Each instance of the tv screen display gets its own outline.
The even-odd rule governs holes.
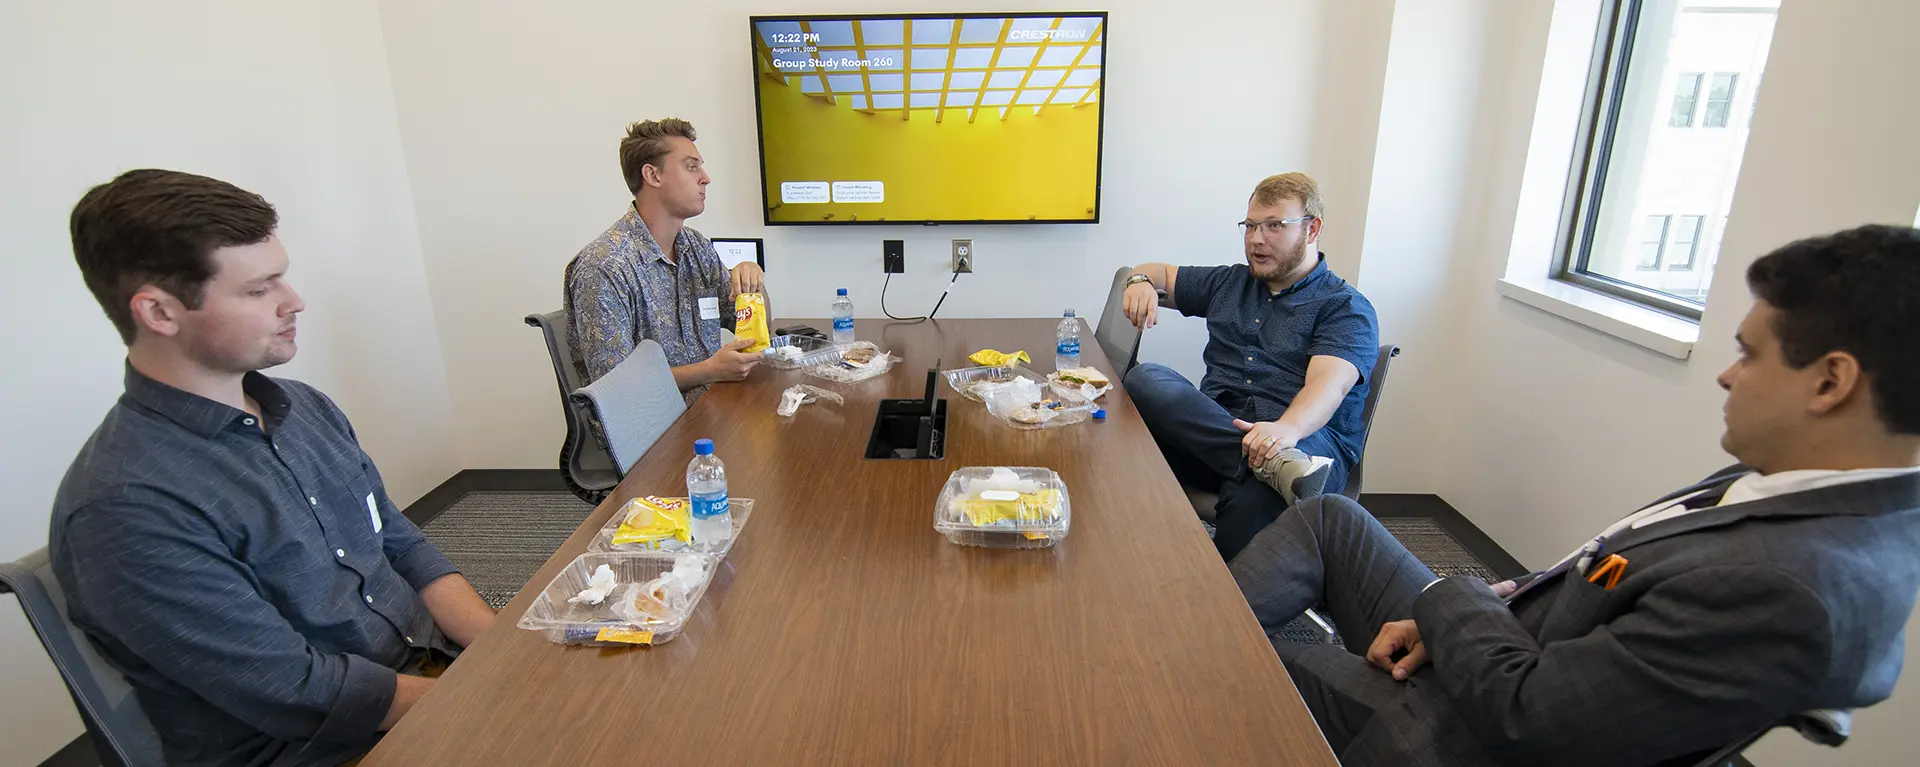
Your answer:
[[[751,20],[765,220],[769,224],[834,224],[1098,222],[1106,12],[816,16],[755,16]]]

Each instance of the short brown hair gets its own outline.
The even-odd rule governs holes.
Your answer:
[[[694,127],[687,121],[679,118],[666,118],[659,120],[651,120],[630,124],[626,135],[620,143],[619,153],[622,172],[630,192],[637,194],[644,184],[642,168],[647,165],[658,165],[664,156],[671,151],[670,137],[679,137],[691,141],[697,140]]]
[[[1312,177],[1300,172],[1288,172],[1267,177],[1257,185],[1252,195],[1252,200],[1261,205],[1273,205],[1288,199],[1299,200],[1303,205],[1305,214],[1315,219],[1323,219],[1323,204],[1317,183]]]
[[[129,303],[134,293],[147,284],[159,287],[191,309],[200,308],[203,287],[215,272],[209,256],[217,248],[265,242],[277,228],[277,212],[263,197],[215,179],[177,171],[142,169],[129,171],[87,192],[70,213],[70,231],[76,262],[85,283],[127,344],[134,342],[135,326]]]

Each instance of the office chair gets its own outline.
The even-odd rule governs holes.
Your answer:
[[[573,493],[587,503],[597,505],[618,483],[620,476],[607,452],[593,435],[590,419],[591,413],[575,403],[570,396],[580,385],[570,346],[567,342],[567,319],[564,309],[543,314],[531,314],[525,317],[526,324],[541,330],[554,368],[566,426],[566,434],[560,449],[558,462],[563,479]]]
[[[1142,333],[1125,317],[1123,298],[1127,280],[1133,271],[1133,267],[1121,267],[1116,273],[1104,308],[1094,332],[1094,338],[1113,366],[1116,382],[1137,364],[1137,356]]]
[[[15,594],[33,629],[65,683],[102,762],[107,767],[160,767],[165,761],[157,733],[122,674],[102,658],[83,633],[69,618],[63,589],[54,576],[47,549],[40,549],[12,563],[0,563],[0,593]]]
[[[644,339],[627,358],[604,376],[569,395],[574,407],[592,415],[600,425],[616,470],[622,475],[633,466],[686,409],[685,401],[674,380],[671,367],[660,344]]]

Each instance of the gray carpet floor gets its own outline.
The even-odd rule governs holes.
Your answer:
[[[465,575],[484,599],[496,608],[504,607],[593,510],[570,493],[546,491],[484,491],[469,493],[424,526],[423,531]],[[1424,518],[1389,517],[1380,522],[1439,576],[1470,575],[1492,579],[1492,569],[1471,554],[1435,522]],[[1299,642],[1325,641],[1325,636],[1303,618],[1285,627],[1275,638]]]

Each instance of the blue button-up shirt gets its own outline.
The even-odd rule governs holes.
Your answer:
[[[1206,367],[1200,390],[1238,417],[1251,421],[1272,421],[1281,417],[1304,385],[1312,356],[1334,356],[1352,363],[1361,375],[1325,427],[1349,468],[1358,461],[1363,428],[1362,413],[1379,344],[1378,320],[1369,300],[1327,268],[1323,256],[1309,274],[1276,295],[1264,282],[1254,278],[1247,264],[1213,267],[1180,267],[1175,283],[1174,307],[1183,314],[1206,318],[1210,338],[1202,354]]]
[[[427,647],[455,653],[418,596],[419,589],[456,570],[395,506],[344,415],[321,392],[297,382],[248,373],[243,389],[261,407],[262,418],[154,381],[128,366],[124,393],[77,455],[55,498],[49,547],[55,575],[66,591],[71,617],[107,659],[125,674],[161,738],[168,762],[216,765],[335,765],[372,747],[395,692],[396,675]]]

